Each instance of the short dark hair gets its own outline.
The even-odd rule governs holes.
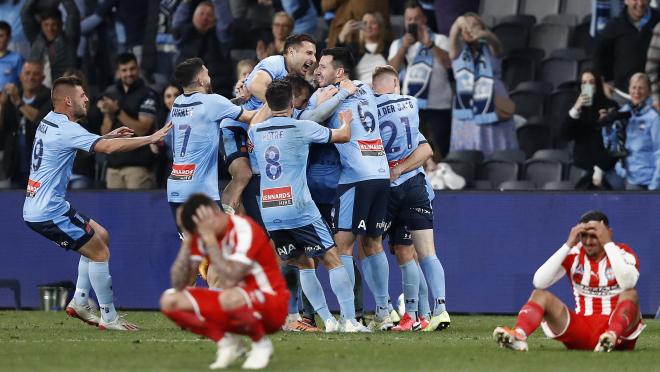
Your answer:
[[[404,7],[404,11],[406,9],[410,9],[419,8],[423,10],[423,8],[421,4],[418,0],[409,0],[405,3]]]
[[[283,51],[284,55],[288,52],[288,48],[294,46],[300,46],[304,42],[309,42],[316,45],[316,42],[312,36],[308,34],[304,33],[295,33],[297,34],[292,34],[287,37],[284,44]]]
[[[292,100],[293,96],[293,92],[291,83],[283,79],[279,79],[271,82],[268,86],[265,94],[266,100],[271,110],[276,111],[282,111],[288,109],[291,105]]]
[[[127,64],[131,62],[135,62],[137,65],[138,63],[137,57],[134,54],[129,52],[124,52],[126,53],[121,53],[117,56],[116,60],[117,66]]]
[[[44,20],[52,18],[57,20],[58,22],[62,22],[62,14],[60,10],[56,7],[50,7],[46,9],[45,9],[38,15],[39,22],[45,21]]]
[[[8,37],[11,37],[12,31],[10,24],[4,21],[0,21],[0,31],[4,31],[6,32]]]
[[[321,55],[324,56],[328,55],[333,57],[332,65],[336,69],[343,68],[346,75],[351,76],[353,72],[355,64],[355,60],[352,54],[348,48],[342,47],[336,47],[332,48],[328,48],[323,50]]]
[[[608,228],[609,226],[609,220],[608,218],[603,212],[595,210],[590,210],[583,214],[580,219],[580,223],[587,223],[591,221],[602,221]]]
[[[314,92],[314,88],[305,78],[300,75],[296,74],[289,74],[282,79],[292,84],[291,85],[293,96],[297,96],[302,93],[303,89],[308,89],[310,94]]]
[[[64,76],[56,79],[53,83],[51,93],[51,99],[54,100],[56,93],[60,88],[64,86],[72,88],[79,86],[85,88],[81,79],[75,76]]]
[[[182,87],[187,87],[191,85],[195,77],[202,70],[204,63],[202,59],[195,57],[183,61],[176,66],[174,74],[176,83]]]
[[[208,206],[212,207],[217,203],[206,195],[201,193],[195,193],[190,195],[186,201],[180,206],[181,210],[181,215],[180,213],[182,227],[186,230],[192,233],[196,233],[196,225],[194,221],[193,222],[193,217],[200,206]]]

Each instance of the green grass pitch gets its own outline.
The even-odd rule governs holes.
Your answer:
[[[499,316],[452,316],[452,327],[442,332],[425,333],[323,334],[279,333],[271,337],[275,346],[275,354],[269,369],[276,371],[494,371],[502,370],[519,371],[660,371],[660,321],[646,320],[648,325],[638,342],[635,352],[600,354],[586,352],[566,351],[561,344],[544,338],[538,331],[530,338],[530,352],[522,353],[499,349],[490,334],[496,325],[511,325],[515,318]],[[127,317],[141,326],[143,330],[133,333],[103,332],[74,319],[67,318],[64,312],[0,311],[0,371],[182,371],[205,370],[215,357],[215,346],[210,342],[178,329],[168,320],[157,312],[130,312]],[[240,363],[233,368],[239,370]]]

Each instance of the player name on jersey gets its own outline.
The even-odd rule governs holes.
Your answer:
[[[195,172],[196,164],[173,164],[171,174],[169,178],[173,180],[191,180]]]
[[[379,104],[378,111],[378,116],[379,118],[387,114],[388,114],[409,109],[414,109],[414,104],[412,100],[406,98],[399,101],[395,101],[390,104],[385,105],[381,106]]]
[[[372,140],[358,140],[358,145],[360,149],[362,156],[384,156],[385,154],[383,144],[381,139],[374,139]]]
[[[263,189],[262,194],[262,208],[276,207],[293,205],[293,200],[292,189],[290,185],[285,187],[271,188]]]
[[[194,107],[174,107],[171,112],[171,116],[174,117],[187,117],[192,116],[194,111]]]

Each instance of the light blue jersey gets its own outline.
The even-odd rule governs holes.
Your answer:
[[[96,143],[102,138],[98,135],[90,133],[78,124],[69,120],[67,116],[51,111],[42,120],[37,129],[32,152],[32,160],[23,212],[24,220],[30,222],[39,222],[52,220],[66,213],[70,207],[69,203],[65,200],[66,191],[77,150],[92,152]]]
[[[367,85],[359,81],[353,81],[358,87],[357,91],[342,102],[327,122],[328,127],[335,129],[340,127],[338,112],[350,109],[352,113],[351,128],[351,138],[350,142],[335,145],[339,153],[342,167],[338,184],[348,184],[368,180],[389,178],[389,170],[378,125],[376,101],[372,89]],[[316,105],[317,91],[310,99],[308,109],[313,109]]]
[[[272,80],[281,79],[288,75],[284,56],[280,55],[274,55],[261,60],[254,68],[247,78],[245,83],[247,87],[249,85],[258,71],[264,71],[269,74]],[[262,107],[263,102],[253,95],[252,95],[248,101],[242,106],[248,110],[256,110]]]
[[[242,108],[233,104],[225,98],[216,94],[193,93],[180,95],[175,99],[171,113],[173,140],[173,162],[172,171],[167,183],[168,202],[182,203],[193,193],[201,192],[216,200],[220,200],[218,185],[218,173],[217,169],[220,132],[220,121],[225,118],[238,119],[243,112]]]
[[[383,142],[389,166],[393,167],[407,159],[414,151],[417,147],[420,141],[419,122],[419,115],[417,101],[415,97],[405,95],[393,94],[376,95],[378,114],[378,119],[381,137]],[[390,186],[397,186],[418,174],[423,172],[421,167],[403,174],[396,180]]]
[[[310,143],[328,143],[331,139],[331,130],[312,121],[298,120],[287,117],[273,117],[260,124],[251,126],[248,132],[252,152],[257,161],[261,176],[260,190],[261,189],[260,207],[264,223],[268,231],[297,228],[310,224],[322,218],[311,197],[307,184],[306,175],[309,147]]]

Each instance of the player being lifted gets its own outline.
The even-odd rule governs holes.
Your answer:
[[[612,350],[632,350],[645,326],[642,322],[637,292],[635,286],[639,277],[639,260],[633,250],[625,244],[613,242],[608,217],[600,211],[588,211],[580,218],[580,222],[571,229],[566,243],[545,262],[536,272],[533,279],[534,290],[528,302],[521,308],[514,328],[497,327],[492,334],[501,347],[522,351],[528,351],[527,338],[541,325],[546,335],[563,343],[568,349],[589,350],[608,352]],[[571,282],[577,307],[572,311],[547,289],[561,279],[565,274]]]
[[[65,249],[76,251],[81,255],[78,266],[78,274],[74,296],[66,309],[68,315],[100,328],[124,331],[133,331],[138,329],[136,325],[129,323],[117,314],[113,302],[112,282],[109,270],[109,233],[95,221],[75,210],[65,199],[66,190],[77,150],[104,153],[124,152],[161,141],[171,127],[171,123],[149,136],[130,138],[134,132],[126,127],[117,128],[103,137],[87,132],[77,121],[86,117],[89,100],[79,79],[75,77],[61,77],[54,81],[52,91],[53,110],[47,114],[38,127],[33,146],[29,180],[22,216],[30,228]],[[101,318],[89,302],[89,290],[94,288],[101,310]]]
[[[252,125],[248,132],[250,150],[254,156],[262,176],[260,185],[261,195],[260,206],[264,222],[281,260],[285,262],[293,260],[300,270],[300,280],[303,291],[316,311],[324,321],[327,332],[341,330],[347,332],[369,331],[356,321],[352,285],[347,272],[338,256],[329,226],[322,218],[311,197],[305,176],[310,143],[345,143],[351,138],[350,111],[340,113],[341,126],[337,129],[329,129],[311,121],[292,119],[292,85],[284,79],[271,82],[266,92],[266,98],[273,117],[259,124]],[[339,301],[343,322],[341,329],[327,307],[323,290],[316,276],[314,258],[319,259],[328,270],[332,289]]]
[[[358,88],[355,93],[342,102],[328,122],[329,128],[339,128],[338,112],[349,109],[352,113],[351,128],[352,136],[349,142],[336,145],[342,166],[334,209],[335,240],[342,260],[349,273],[352,283],[356,283],[353,267],[353,247],[357,235],[358,244],[367,256],[362,261],[364,278],[375,297],[376,307],[376,315],[370,328],[384,330],[393,327],[388,306],[389,296],[388,292],[389,268],[382,244],[389,189],[389,170],[379,131],[375,98],[370,87],[362,82],[354,81]],[[349,80],[354,67],[354,60],[347,48],[331,48],[324,50],[315,73],[315,78],[320,87],[339,84],[345,80]],[[315,107],[317,91],[310,100],[310,108]]]
[[[226,214],[218,207],[216,202],[203,194],[194,194],[178,209],[177,222],[184,233],[184,239],[176,259],[171,269],[171,288],[163,293],[160,303],[162,312],[179,326],[194,333],[205,336],[217,343],[217,359],[209,368],[214,369],[226,368],[240,357],[244,351],[241,341],[233,334],[248,335],[252,341],[251,351],[243,365],[243,369],[260,369],[266,367],[273,353],[273,347],[266,335],[277,332],[284,322],[289,294],[279,269],[276,256],[263,229],[250,219]],[[206,257],[218,275],[223,290],[203,288],[185,288],[195,275],[195,269],[201,257]]]
[[[249,157],[246,149],[247,131],[247,125],[233,120],[225,120],[221,123],[222,131],[223,155],[232,179],[224,190],[222,197],[222,203],[238,210],[242,206],[247,214],[263,225],[258,207],[259,187],[259,174],[255,163]],[[259,62],[248,76],[244,84],[250,96],[242,107],[249,110],[256,110],[260,108],[265,100],[265,93],[269,83],[273,80],[283,78],[290,73],[305,76],[312,67],[316,61],[316,47],[314,39],[308,34],[292,34],[285,40],[284,55],[270,56]]]
[[[419,281],[425,279],[419,275],[419,270],[413,256],[416,251],[422,271],[427,279],[434,301],[433,313],[428,325],[424,330],[431,331],[448,327],[451,321],[445,307],[445,281],[444,270],[436,254],[433,230],[433,212],[431,203],[434,193],[427,183],[422,166],[432,155],[432,150],[419,131],[419,119],[418,106],[416,98],[399,94],[399,83],[398,74],[392,66],[383,66],[376,69],[373,75],[373,84],[378,110],[378,118],[381,136],[384,143],[391,174],[391,189],[389,195],[387,223],[391,225],[390,243],[405,251],[402,255],[407,257],[406,262],[401,265],[404,287],[404,295],[408,309],[397,330],[411,330],[416,320],[416,306]],[[407,239],[409,230],[411,238]],[[414,248],[409,244],[414,243]]]

